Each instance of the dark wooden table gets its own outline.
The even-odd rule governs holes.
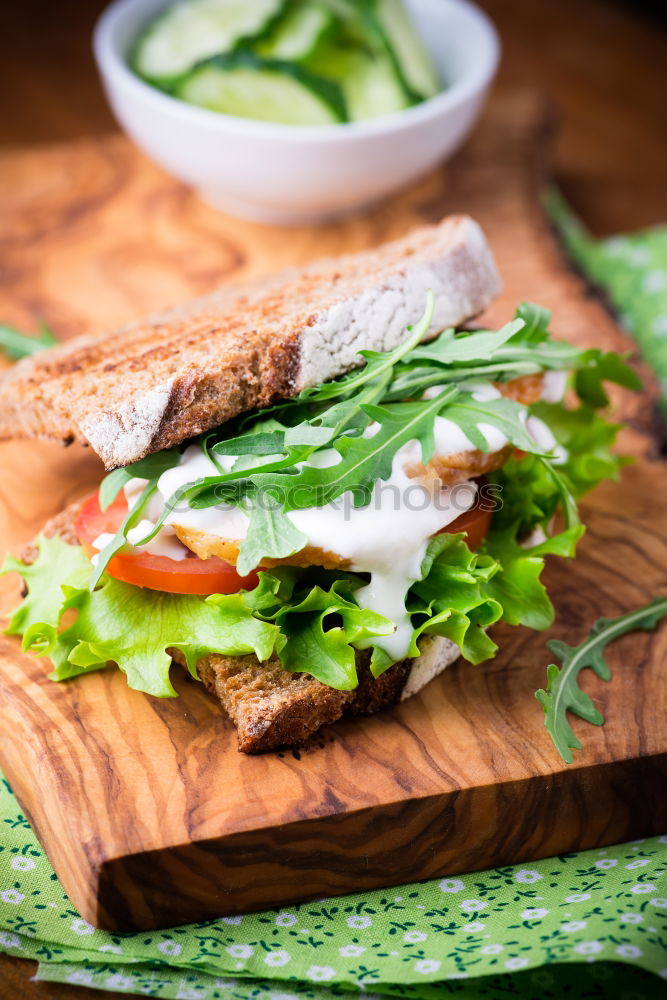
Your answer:
[[[591,0],[479,0],[500,28],[505,53],[497,85],[499,90],[524,86],[545,93],[551,100],[558,129],[554,173],[566,196],[595,233],[603,235],[667,221],[667,144],[663,141],[667,130],[667,33],[654,12],[658,5]],[[90,33],[105,0],[61,0],[56,4],[24,0],[1,6],[0,35],[3,40],[3,105],[0,117],[0,145],[9,146],[44,143],[109,132],[115,127],[98,82],[90,50]],[[84,988],[29,982],[33,964],[0,955],[0,1000],[98,1000],[103,994]]]

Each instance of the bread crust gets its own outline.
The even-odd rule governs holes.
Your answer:
[[[0,437],[44,437],[68,443],[77,440],[89,443],[109,468],[123,465],[192,437],[252,408],[263,406],[336,376],[361,363],[360,348],[389,349],[404,339],[406,326],[417,321],[423,313],[427,289],[432,288],[437,302],[430,334],[461,323],[483,310],[496,295],[501,285],[493,258],[479,227],[468,217],[452,217],[376,249],[316,263],[241,287],[230,287],[112,333],[82,336],[16,364],[0,378]]]

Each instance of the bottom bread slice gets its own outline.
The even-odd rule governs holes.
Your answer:
[[[236,727],[239,751],[246,753],[257,753],[302,744],[315,735],[322,726],[335,722],[345,715],[370,715],[417,693],[461,655],[458,647],[446,637],[424,635],[419,641],[420,655],[397,662],[376,679],[369,669],[370,651],[357,651],[355,657],[360,686],[352,691],[338,691],[311,677],[304,663],[304,672],[296,673],[285,670],[276,656],[262,663],[253,655],[229,657],[213,654],[201,659],[197,665],[199,675],[206,688],[217,697]],[[58,535],[69,544],[78,544],[73,526],[81,505],[75,502],[45,525],[42,533],[48,537]],[[32,543],[22,551],[23,562],[32,563],[37,555],[37,549]],[[184,661],[178,650],[168,650],[174,661],[183,665]]]

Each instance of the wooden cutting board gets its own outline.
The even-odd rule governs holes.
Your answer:
[[[267,906],[530,859],[667,830],[667,677],[667,629],[625,637],[610,650],[611,683],[585,676],[584,685],[608,719],[603,728],[573,723],[585,747],[569,768],[561,762],[548,737],[533,692],[545,682],[547,636],[520,629],[496,628],[502,654],[489,665],[455,665],[417,697],[379,716],[332,726],[307,749],[249,758],[237,753],[234,729],[200,685],[174,668],[180,699],[162,701],[128,690],[120,672],[109,670],[63,685],[48,681],[48,663],[20,653],[16,640],[0,640],[0,761],[72,901],[89,921],[112,930],[147,929]],[[538,204],[545,120],[538,102],[519,97],[493,104],[477,134],[454,162],[369,216],[315,229],[271,229],[219,216],[152,166],[120,136],[0,155],[2,258],[0,318],[28,327],[43,316],[66,337],[99,325],[110,326],[216,285],[327,254],[372,245],[452,211],[470,211],[485,227],[505,276],[506,290],[487,318],[502,323],[522,297],[552,307],[557,333],[577,343],[627,349],[627,340],[563,262]],[[547,579],[559,616],[550,634],[577,643],[599,615],[617,615],[667,591],[667,469],[652,457],[650,392],[640,399],[617,396],[618,409],[633,423],[623,442],[639,459],[618,484],[603,485],[583,507],[589,527],[576,562],[549,565]],[[0,446],[0,551],[19,548],[49,516],[100,480],[101,464],[83,449],[11,442]],[[12,576],[1,580],[2,615],[18,600],[18,581]]]

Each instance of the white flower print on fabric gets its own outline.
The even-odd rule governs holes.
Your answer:
[[[34,858],[25,856],[18,856],[11,859],[11,866],[14,870],[23,871],[28,871],[33,870],[36,866],[36,862]]]
[[[504,946],[500,944],[489,944],[481,947],[480,952],[485,955],[494,955],[503,952]]]
[[[441,963],[439,960],[429,959],[420,959],[415,962],[414,967],[415,972],[426,975],[435,973],[440,969]]]
[[[667,898],[655,898],[650,900],[650,904],[660,909],[667,909]]]
[[[119,973],[117,973],[104,980],[105,987],[110,990],[129,990],[134,984],[132,979]]]
[[[565,898],[565,902],[570,903],[575,903],[588,901],[591,897],[591,893],[573,893]]]
[[[601,859],[594,862],[594,866],[599,869],[604,870],[611,869],[617,866],[618,862],[614,859]]]
[[[347,918],[347,926],[353,929],[366,929],[372,926],[372,922],[371,918],[365,915],[354,915]]]
[[[561,924],[560,930],[564,932],[569,933],[576,932],[584,929],[587,925],[587,921],[578,921],[574,920],[566,923]]]
[[[628,958],[638,958],[643,954],[639,947],[629,944],[624,944],[619,946],[615,949],[615,953],[621,957]]]
[[[411,944],[419,943],[425,941],[428,936],[427,934],[419,931],[413,930],[405,933],[403,937],[404,942]]]
[[[73,985],[91,985],[93,982],[93,977],[91,973],[79,970],[81,971],[76,971],[67,975],[66,982]]]
[[[335,978],[336,972],[331,966],[319,966],[313,965],[307,970],[306,975],[311,981],[318,982],[325,982]]]
[[[294,926],[297,922],[297,915],[287,912],[279,912],[275,918],[275,922],[276,926],[288,928]]]
[[[25,895],[14,888],[4,890],[0,891],[0,899],[4,902],[18,905],[25,900]]]
[[[639,868],[644,867],[650,863],[650,859],[637,858],[625,865],[624,867],[629,870],[633,870]]]
[[[515,971],[526,967],[529,963],[529,958],[516,956],[508,959],[504,964],[505,968],[511,971]]]
[[[442,892],[447,893],[457,893],[465,890],[465,885],[463,881],[459,879],[451,878],[449,879],[444,879],[439,882],[439,887]]]
[[[483,931],[485,928],[485,924],[480,921],[474,921],[464,925],[462,929],[470,933],[477,933]]]
[[[661,292],[667,288],[667,272],[660,270],[653,270],[645,275],[642,282],[642,288],[644,292],[651,294]]]
[[[193,987],[181,987],[177,993],[175,1000],[202,1000],[202,995],[201,991]]]
[[[647,894],[656,890],[656,885],[649,883],[638,883],[630,888],[630,891],[634,894]]]
[[[243,915],[234,915],[220,918],[221,922],[230,925],[237,926],[241,924],[243,920]]]
[[[271,967],[281,967],[286,965],[291,959],[291,957],[287,951],[283,949],[279,949],[270,952],[264,957],[265,964]]]
[[[248,959],[253,955],[254,951],[253,947],[247,944],[237,943],[239,944],[233,944],[227,947],[226,950],[231,957],[239,959]]]
[[[182,946],[174,940],[165,940],[158,943],[157,948],[163,954],[169,956],[179,956],[182,950]]]
[[[548,915],[549,911],[548,909],[540,908],[528,908],[522,911],[521,916],[522,920],[538,920]]]
[[[527,869],[522,869],[514,875],[515,880],[520,883],[527,884],[531,884],[541,880],[543,876],[538,871]]]
[[[18,935],[10,932],[0,931],[0,946],[7,948],[22,949],[21,941]]]
[[[339,948],[339,954],[343,957],[358,957],[366,951],[366,948],[362,946],[354,944],[349,944]]]
[[[80,936],[92,935],[95,931],[94,926],[81,918],[76,918],[70,925],[70,929],[76,934]]]
[[[488,903],[478,900],[464,900],[459,905],[464,912],[471,913],[488,907]]]
[[[644,918],[642,914],[633,912],[628,912],[630,913],[621,914],[618,919],[624,923],[628,923],[635,924],[643,922]]]
[[[599,953],[604,949],[604,945],[599,941],[594,940],[590,941],[582,942],[574,946],[573,950],[578,954],[587,955],[593,955]]]
[[[123,955],[123,950],[121,946],[110,943],[105,943],[98,948],[99,952],[107,953],[111,953],[119,955]]]

